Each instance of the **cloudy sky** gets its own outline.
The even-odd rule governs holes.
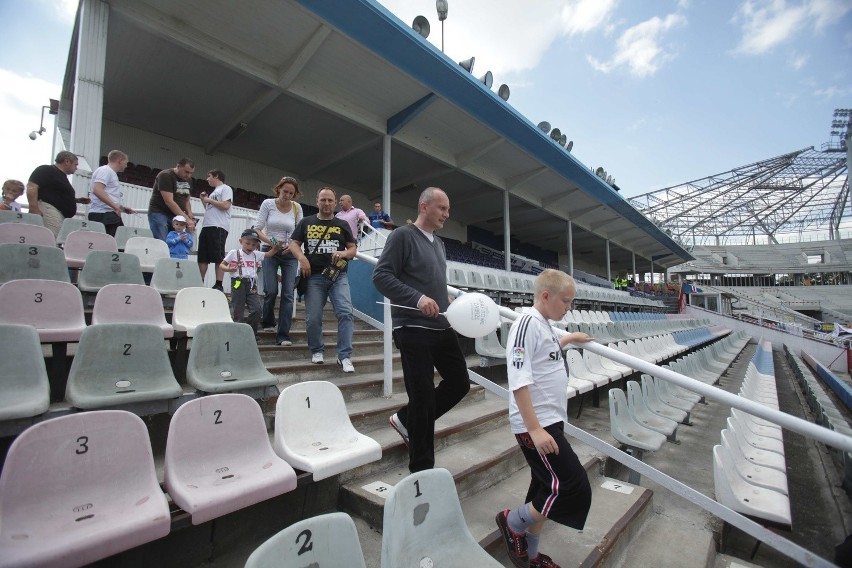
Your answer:
[[[534,123],[547,120],[574,141],[574,155],[590,167],[604,166],[628,197],[722,172],[763,159],[829,141],[833,109],[852,108],[852,0],[534,0],[449,0],[449,16],[444,25],[445,52],[456,61],[476,56],[475,76],[492,70],[495,87],[504,82],[511,88],[510,104]],[[76,0],[2,0],[0,16],[4,22],[4,48],[0,54],[0,114],[5,120],[0,135],[0,177],[25,179],[36,165],[50,162],[52,117],[46,117],[48,133],[31,143],[26,134],[38,129],[41,106],[59,96],[76,6]],[[428,40],[440,47],[441,31],[433,0],[381,0],[381,4],[409,25],[420,13],[429,19],[433,30]]]

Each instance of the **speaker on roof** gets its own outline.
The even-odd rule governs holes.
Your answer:
[[[428,38],[430,31],[430,25],[427,19],[423,15],[418,15],[414,20],[412,26],[413,30],[424,38]]]
[[[566,134],[562,134],[558,141],[559,145],[564,147],[566,145],[567,141],[567,136]]]
[[[545,121],[541,121],[537,126],[538,128],[546,134],[551,130],[551,126],[549,122]]]
[[[479,78],[479,81],[483,83],[486,87],[490,89],[492,87],[493,83],[493,76],[491,72],[487,71],[483,76]]]
[[[574,146],[573,139],[571,142],[570,140],[566,146],[566,150],[570,153],[573,148],[573,144]]]
[[[611,185],[612,183],[612,177],[611,175],[607,175],[606,178],[606,183]]]
[[[472,57],[468,59],[460,62],[459,61],[459,65],[464,69],[470,73],[472,73],[474,66],[475,61],[475,57]]]
[[[550,136],[553,140],[558,142],[562,134],[559,128],[555,128],[550,132]]]
[[[603,167],[598,167],[595,171],[595,175],[599,177],[603,177],[605,175],[605,171]]]
[[[508,86],[509,85],[503,84],[499,87],[498,92],[498,96],[506,102],[509,98],[510,94],[510,90]]]

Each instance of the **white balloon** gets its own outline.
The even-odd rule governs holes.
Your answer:
[[[466,337],[475,338],[482,337],[494,331],[499,325],[500,318],[499,308],[491,298],[481,293],[466,293],[456,298],[450,305],[445,314],[451,326],[458,332]]]

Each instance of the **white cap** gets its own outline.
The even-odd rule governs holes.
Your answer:
[[[177,222],[186,223],[187,221],[185,217],[181,215],[180,215],[173,217],[173,222]]]

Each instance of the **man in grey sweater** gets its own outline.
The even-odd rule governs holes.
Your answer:
[[[434,467],[434,427],[436,419],[451,409],[466,395],[470,388],[466,362],[456,335],[443,315],[449,304],[446,286],[446,260],[444,244],[433,232],[442,227],[449,216],[449,199],[443,190],[430,187],[423,191],[418,202],[418,216],[416,222],[398,228],[390,234],[373,274],[373,281],[377,289],[393,303],[417,309],[392,308],[393,332],[394,341],[400,352],[406,389],[410,401],[390,418],[391,426],[398,432],[409,449],[409,471],[414,472]],[[436,388],[434,382],[435,368],[443,379]]]

